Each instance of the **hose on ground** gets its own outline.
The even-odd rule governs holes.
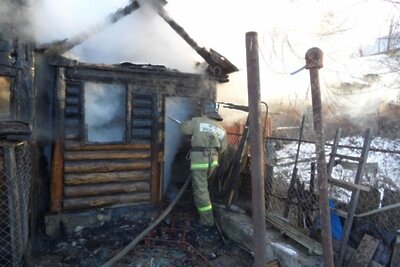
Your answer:
[[[141,233],[124,248],[116,255],[108,261],[102,265],[100,266],[103,267],[110,267],[123,257],[137,244],[152,230],[169,214],[180,198],[181,197],[188,186],[191,179],[191,176],[189,176],[184,184],[178,193],[176,197],[163,212],[156,220],[152,223]]]

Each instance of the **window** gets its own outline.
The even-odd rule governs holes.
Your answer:
[[[11,78],[3,76],[0,76],[0,119],[5,119],[9,118],[11,114],[10,109],[11,111]]]
[[[121,142],[126,141],[126,89],[124,85],[118,84],[106,84],[102,83],[86,82],[84,85],[84,109],[85,141],[90,142],[100,142],[104,143]]]

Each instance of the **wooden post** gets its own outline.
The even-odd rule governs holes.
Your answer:
[[[246,32],[246,39],[247,76],[249,107],[249,121],[251,164],[251,179],[252,205],[254,232],[253,231],[254,263],[254,267],[261,267],[266,265],[266,233],[265,210],[265,193],[263,156],[264,148],[264,144],[262,138],[262,133],[260,117],[260,83],[259,70],[258,47],[258,38],[256,32]]]
[[[330,215],[328,195],[328,188],[327,169],[325,155],[325,136],[323,126],[321,95],[319,81],[319,69],[323,67],[322,60],[323,54],[320,49],[315,47],[308,50],[305,57],[306,59],[306,69],[309,69],[310,73],[310,77],[312,98],[313,114],[314,128],[316,135],[316,139],[315,143],[317,158],[317,172],[319,195],[320,208],[322,227],[322,237],[324,264],[327,267],[333,267],[334,265],[332,242]]]
[[[52,166],[50,186],[50,198],[51,196],[50,205],[50,210],[53,212],[59,212],[62,210],[63,190],[64,157],[64,133],[65,99],[65,89],[66,89],[64,77],[64,68],[58,67],[56,74],[56,87],[54,111],[54,132],[55,142],[53,148]]]

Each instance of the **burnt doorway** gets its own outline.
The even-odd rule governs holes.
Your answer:
[[[182,135],[178,123],[172,119],[176,119],[182,122],[191,119],[196,113],[197,102],[194,98],[182,97],[166,97],[165,102],[165,112],[166,116],[165,121],[165,138],[164,151],[165,155],[164,164],[164,179],[163,183],[164,193],[169,189],[174,192],[175,190],[174,186],[178,183],[184,182],[185,176],[187,172],[188,161],[186,157],[187,148],[190,148],[190,145],[188,137]]]

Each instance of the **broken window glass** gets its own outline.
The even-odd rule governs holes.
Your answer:
[[[110,84],[90,82],[86,82],[84,86],[84,114],[85,136],[85,141],[90,142],[101,142],[105,143],[118,142],[122,142],[126,141],[126,86],[119,84]]]
[[[3,76],[0,76],[0,119],[5,119],[10,117],[11,99],[11,78]]]

